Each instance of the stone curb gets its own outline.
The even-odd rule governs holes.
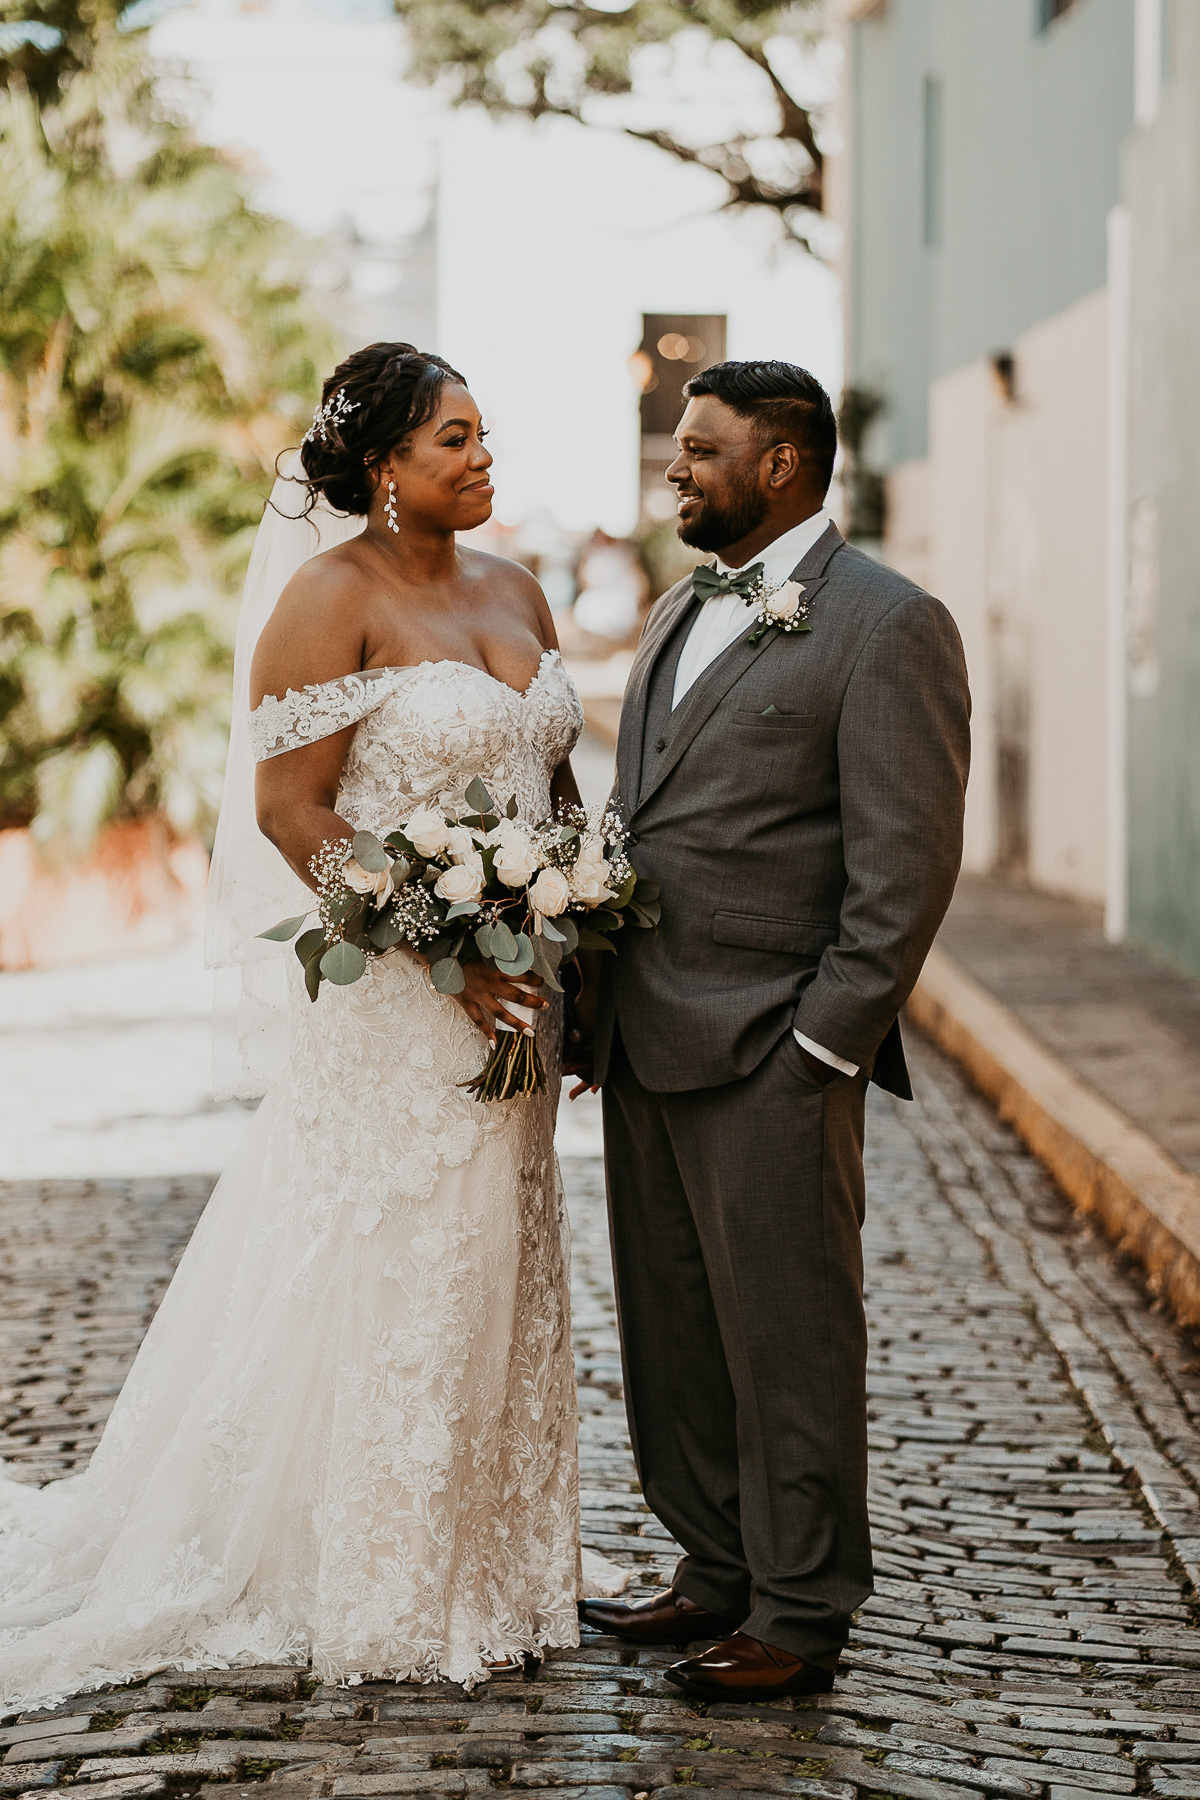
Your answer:
[[[1146,1270],[1152,1290],[1164,1298],[1181,1324],[1200,1325],[1200,1181],[1173,1161],[1152,1138],[1132,1124],[1062,1063],[1000,1002],[945,952],[935,945],[905,1010],[905,1017],[954,1060],[1042,1162],[1071,1203]]]

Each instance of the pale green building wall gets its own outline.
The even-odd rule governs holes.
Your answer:
[[[1018,334],[1106,284],[1106,214],[1120,196],[1120,153],[1133,121],[1133,0],[1079,0],[1047,28],[1039,29],[1039,0],[889,0],[850,28],[852,202],[849,223],[848,378],[881,389],[890,407],[873,446],[884,466],[926,453],[928,389],[931,381],[985,355],[1007,349]],[[929,82],[940,97],[940,140],[926,156]],[[929,199],[937,216],[926,223]]]
[[[1127,151],[1127,190],[1132,226],[1130,379],[1131,625],[1128,710],[1129,832],[1129,934],[1131,939],[1200,973],[1200,4],[1195,0],[1173,0],[1168,12],[1168,76],[1156,120],[1136,133]]]

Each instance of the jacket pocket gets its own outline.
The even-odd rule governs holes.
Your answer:
[[[744,709],[734,711],[734,721],[737,725],[765,729],[802,729],[814,727],[818,716],[814,713],[764,712]]]
[[[819,957],[828,946],[838,940],[839,925],[728,911],[718,911],[713,915],[712,936],[715,942],[750,949],[787,954]]]

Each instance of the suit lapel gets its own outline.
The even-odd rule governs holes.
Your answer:
[[[652,778],[642,790],[638,785],[649,673],[671,627],[666,632],[657,638],[642,670],[636,706],[637,732],[632,755],[627,747],[625,764],[618,760],[622,796],[632,794],[626,813],[627,822],[646,804],[680,760],[725,694],[782,633],[773,628],[753,647],[742,636],[720,654],[698,680],[673,718],[671,740]],[[803,582],[810,602],[824,585],[826,567],[845,540],[835,526],[830,525],[793,571],[791,578]],[[683,609],[676,596],[672,596],[671,626],[677,621]],[[633,788],[626,790],[623,778],[626,765],[635,772]],[[631,688],[642,658],[640,649],[631,676]],[[626,714],[634,712],[628,699],[622,717],[622,733]],[[690,580],[683,585],[689,604],[692,593]],[[753,619],[747,615],[747,637],[753,628]]]
[[[661,597],[648,619],[632,665],[620,716],[616,761],[618,787],[627,820],[638,805],[644,731],[650,678],[657,658],[678,622],[694,598],[690,576],[686,578]]]

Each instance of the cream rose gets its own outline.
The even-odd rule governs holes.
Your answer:
[[[534,911],[545,917],[556,917],[564,911],[570,902],[570,887],[566,876],[557,868],[547,868],[542,870],[529,889],[529,900]]]
[[[802,585],[793,581],[788,581],[775,593],[765,598],[764,607],[770,617],[789,621],[799,613],[804,589]]]
[[[573,899],[587,907],[594,908],[615,897],[614,891],[607,886],[608,865],[604,857],[602,844],[595,838],[585,843],[570,875],[570,891]]]
[[[527,833],[507,822],[509,829],[499,828],[497,833],[498,845],[494,866],[496,877],[504,884],[513,888],[522,886],[535,874],[540,864],[540,854]]]
[[[450,828],[441,813],[431,806],[422,805],[417,808],[403,827],[405,834],[419,855],[426,857],[436,856],[445,849],[450,835]]]
[[[344,865],[343,878],[352,891],[361,895],[372,895],[378,903],[387,897],[392,885],[390,867],[376,873],[364,869],[354,856],[350,856]]]
[[[457,826],[449,830],[444,847],[445,851],[454,863],[463,863],[476,849],[476,836],[469,827]]]
[[[482,858],[478,852],[472,852],[461,862],[455,864],[443,872],[435,884],[434,891],[441,898],[451,903],[479,900],[485,882]]]

